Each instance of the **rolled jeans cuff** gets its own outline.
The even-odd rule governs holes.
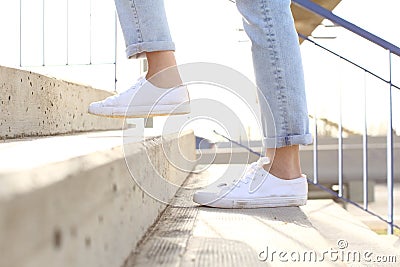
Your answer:
[[[264,138],[264,144],[265,148],[278,148],[287,146],[298,145],[308,145],[312,143],[313,139],[312,134],[308,133],[309,134],[300,135],[296,135],[281,137]]]
[[[154,41],[152,42],[143,42],[127,46],[126,50],[126,54],[127,58],[142,58],[145,54],[146,52],[165,51],[175,51],[175,44],[171,41]]]

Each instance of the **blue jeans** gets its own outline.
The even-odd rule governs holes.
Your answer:
[[[252,43],[252,52],[256,83],[259,89],[259,98],[265,98],[272,113],[272,117],[264,114],[269,114],[267,106],[261,104],[262,121],[265,135],[264,143],[267,148],[280,147],[295,145],[306,145],[312,143],[312,137],[309,131],[309,124],[302,63],[297,34],[295,30],[294,23],[290,8],[291,0],[236,0],[237,7],[243,18],[244,28]],[[156,51],[175,50],[175,46],[171,37],[165,12],[163,0],[115,0],[118,14],[126,43],[126,53],[128,58],[137,58],[148,52]],[[275,124],[275,127],[266,127]]]

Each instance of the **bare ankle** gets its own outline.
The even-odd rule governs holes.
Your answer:
[[[171,88],[180,85],[182,82],[178,69],[176,65],[176,61],[175,56],[173,51],[157,51],[155,52],[150,52],[146,53],[148,61],[148,71],[146,75],[146,79],[156,86],[162,88]]]
[[[299,147],[300,146],[296,145],[294,146],[290,146],[274,149],[267,149],[266,155],[271,159],[271,163],[264,166],[265,169],[275,176],[279,178],[288,180],[298,178],[302,175],[300,164]]]

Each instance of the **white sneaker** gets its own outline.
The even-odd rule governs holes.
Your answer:
[[[123,92],[107,98],[101,101],[91,103],[88,109],[88,112],[95,115],[111,117],[138,118],[168,115],[186,114],[190,112],[189,94],[186,86],[179,86],[174,88],[166,89],[160,88],[155,86],[149,82],[143,77],[138,80],[134,86]]]
[[[231,184],[227,183],[221,183],[215,186],[209,186],[202,190],[197,191],[194,195],[193,201],[204,206],[223,208],[254,208],[271,207],[294,206],[306,205],[308,191],[307,180],[305,176],[290,180],[286,180],[278,178],[263,169],[263,165],[270,163],[268,157],[263,157],[249,166],[242,178],[238,180],[234,180]]]

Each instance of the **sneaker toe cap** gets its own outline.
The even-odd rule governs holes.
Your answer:
[[[217,199],[218,201],[218,194],[214,193],[216,192],[211,192],[203,190],[196,191],[193,197],[193,201],[201,205],[206,205],[216,201]]]
[[[101,109],[103,106],[103,105],[102,101],[96,101],[98,102],[94,102],[89,105],[88,110],[90,112],[98,112],[100,108]]]

